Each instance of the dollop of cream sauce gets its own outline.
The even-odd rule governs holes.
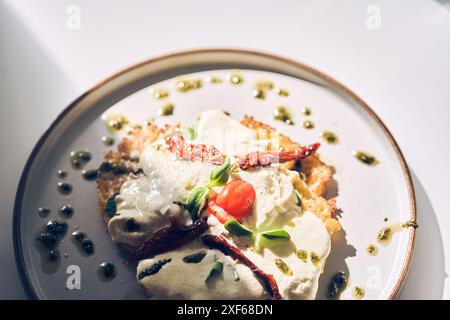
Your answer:
[[[250,269],[244,265],[235,261],[230,257],[217,250],[207,250],[206,255],[199,263],[187,263],[183,261],[183,257],[206,249],[198,240],[197,242],[189,244],[178,250],[159,255],[153,258],[140,261],[137,270],[137,279],[146,289],[151,299],[192,299],[196,300],[215,299],[266,299],[270,298],[263,287]],[[139,274],[147,268],[163,259],[171,259],[171,262],[167,264],[157,273],[139,280]],[[207,281],[206,280],[215,261],[220,261],[223,265],[223,271],[219,275],[212,277]]]
[[[270,140],[258,138],[258,134],[264,136],[262,131],[259,133],[246,127],[236,120],[227,115],[223,111],[217,110],[210,110],[202,113],[197,117],[196,134],[195,142],[214,146],[223,153],[231,156],[236,155],[244,155],[254,151],[265,151]]]
[[[174,216],[185,222],[189,219],[187,213],[176,203],[184,201],[195,186],[202,185],[208,182],[210,173],[215,167],[206,163],[196,162],[180,161],[166,151],[159,150],[153,146],[144,150],[140,158],[140,166],[143,170],[145,175],[141,177],[127,180],[121,187],[120,194],[116,197],[117,213],[109,222],[108,227],[112,240],[133,247],[140,245],[147,237],[156,231],[168,225],[168,217]],[[129,219],[134,219],[139,226],[139,230],[129,233],[126,227]]]
[[[290,224],[282,226],[292,237],[288,240],[280,240],[276,243],[265,246],[262,252],[258,252],[248,249],[244,252],[250,260],[262,268],[265,272],[273,275],[279,287],[280,293],[283,299],[306,300],[314,299],[317,293],[319,277],[323,271],[326,259],[330,253],[331,245],[330,237],[323,223],[317,216],[310,212],[305,212],[292,219]],[[274,262],[280,256],[292,271],[292,276],[285,275],[276,265]],[[308,253],[308,257],[305,263],[295,254],[299,250],[303,250]],[[315,253],[319,258],[317,266],[311,261],[311,253]]]
[[[303,212],[297,204],[297,197],[293,186],[299,177],[298,173],[275,166],[240,171],[231,178],[241,178],[252,184],[256,193],[256,202],[251,215],[241,223],[255,232],[279,228],[285,229],[292,237],[288,240],[269,241],[261,238],[261,248],[256,249],[248,240],[230,235],[214,216],[210,216],[208,222],[210,226],[208,233],[225,236],[234,245],[241,249],[245,255],[266,273],[273,274],[284,299],[314,299],[317,293],[318,281],[331,247],[330,237],[322,221],[311,212]],[[141,243],[151,234],[167,225],[169,216],[176,216],[189,224],[189,215],[176,203],[184,201],[192,188],[208,184],[210,172],[216,167],[206,163],[183,161],[178,160],[162,148],[152,146],[145,149],[140,158],[140,164],[144,171],[145,176],[127,181],[122,187],[118,198],[117,215],[110,220],[109,231],[114,241],[135,247]],[[207,249],[198,241],[174,251],[140,261],[138,267],[138,274],[157,261],[164,259],[172,259],[157,273],[139,280],[145,287],[153,299],[252,299],[268,298],[266,290],[250,269],[217,251]],[[220,111],[212,110],[203,113],[197,118],[195,143],[201,143],[213,145],[227,155],[245,154],[257,150],[264,150],[267,141],[257,139],[257,133],[253,130],[249,129]],[[184,263],[182,258],[199,250],[199,247],[208,250],[205,258],[200,263]],[[210,282],[204,282],[215,260],[222,262],[224,266],[222,274]],[[292,269],[292,275],[283,274],[275,264],[275,258],[281,258]],[[139,231],[128,232],[126,228],[127,222],[132,217],[139,225]],[[308,258],[305,262],[295,254],[300,249],[308,253]],[[319,262],[315,265],[311,260],[311,252],[319,257]],[[235,270],[239,275],[239,281],[235,281]]]

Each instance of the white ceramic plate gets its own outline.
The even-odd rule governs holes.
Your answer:
[[[76,149],[89,149],[94,157],[86,168],[95,168],[101,163],[104,153],[112,148],[103,145],[101,138],[108,133],[101,120],[101,114],[116,112],[124,114],[133,122],[140,123],[155,116],[158,123],[189,122],[200,112],[207,109],[225,110],[238,120],[247,114],[273,126],[293,139],[302,143],[322,142],[319,133],[323,130],[331,130],[339,136],[339,145],[322,144],[320,155],[324,161],[335,167],[338,186],[337,204],[342,211],[340,220],[344,230],[333,237],[333,248],[320,281],[318,298],[323,298],[329,281],[336,271],[342,270],[350,275],[348,288],[340,297],[351,300],[351,289],[355,286],[364,287],[366,299],[391,299],[396,297],[406,277],[413,251],[415,228],[409,228],[395,234],[389,247],[379,246],[379,253],[375,256],[367,255],[366,246],[376,242],[376,234],[381,228],[393,223],[416,220],[414,194],[407,166],[396,143],[382,122],[364,102],[344,86],[322,73],[300,63],[269,54],[240,50],[209,49],[176,53],[147,61],[114,75],[84,94],[64,110],[38,142],[30,157],[22,175],[15,202],[14,234],[16,257],[26,287],[31,297],[42,299],[141,299],[146,297],[144,291],[135,281],[135,266],[121,264],[124,258],[105,232],[105,226],[97,213],[97,201],[94,182],[85,182],[78,171],[70,168],[69,151]],[[69,230],[60,246],[61,257],[58,262],[49,265],[36,247],[36,235],[48,219],[59,216],[56,209],[68,202],[76,209],[74,215],[68,220]],[[215,84],[205,82],[201,89],[179,94],[174,88],[174,78],[183,74],[194,77],[218,76],[225,81]],[[77,226],[95,242],[95,254],[84,257],[70,239],[70,234]],[[254,98],[251,93],[257,80],[268,80],[290,92],[289,96],[281,97],[272,89],[264,100]],[[273,110],[276,105],[286,105],[293,112],[296,125],[292,126],[273,120]],[[57,169],[67,169],[69,173],[67,180],[75,187],[69,197],[58,194],[56,186],[59,180],[56,174]],[[118,277],[108,282],[100,280],[97,273],[98,265],[104,261],[115,263]],[[81,289],[66,289],[68,266],[79,266],[81,273]],[[354,160],[352,150],[365,150],[376,156],[380,163],[373,168]],[[164,100],[155,100],[147,89],[154,85],[169,89],[170,97]],[[175,104],[174,116],[157,117],[157,111],[166,101]],[[231,69],[239,69],[244,80],[240,85],[232,85],[226,78]],[[48,217],[42,218],[36,210],[44,206],[53,209]],[[316,127],[308,131],[300,126],[303,120],[312,120]],[[312,114],[306,117],[300,111],[306,106],[311,108]]]

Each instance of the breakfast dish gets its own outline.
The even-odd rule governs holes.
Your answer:
[[[341,84],[320,72],[297,62],[257,52],[218,49],[186,52],[151,60],[123,71],[98,85],[67,107],[40,139],[26,164],[19,184],[14,210],[14,246],[18,265],[26,291],[31,298],[44,299],[367,299],[394,299],[405,281],[412,255],[417,225],[414,192],[407,166],[394,140],[380,120],[364,102]]]
[[[130,251],[130,261],[138,261],[137,279],[146,289],[150,297],[156,299],[270,299],[314,299],[318,288],[318,282],[331,248],[330,235],[340,230],[341,226],[336,218],[337,207],[334,199],[326,200],[323,196],[332,177],[332,168],[321,161],[317,151],[319,143],[304,146],[276,132],[273,128],[247,116],[239,121],[219,110],[208,110],[199,114],[192,126],[168,125],[161,128],[153,124],[133,129],[120,143],[117,150],[109,152],[99,170],[98,183],[99,211],[108,228],[112,240]]]

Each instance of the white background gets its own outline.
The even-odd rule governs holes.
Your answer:
[[[202,47],[241,47],[269,51],[302,61],[328,73],[353,90],[371,106],[394,134],[409,164],[417,191],[419,228],[413,265],[401,298],[426,299],[450,298],[449,266],[450,262],[450,218],[447,205],[450,194],[446,187],[450,177],[449,163],[450,157],[450,0],[325,1],[230,1],[134,1],[44,0],[36,1],[0,0],[0,180],[0,298],[25,298],[14,263],[11,230],[13,201],[20,173],[33,146],[45,129],[62,109],[91,86],[112,73],[141,60],[175,50]],[[73,4],[81,9],[81,29],[72,30],[67,27],[67,8]],[[367,28],[368,8],[377,5],[381,12],[380,30]]]

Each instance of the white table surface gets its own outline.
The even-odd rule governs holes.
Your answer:
[[[54,0],[26,1],[0,0],[0,122],[1,126],[0,254],[0,298],[25,298],[13,257],[11,226],[13,201],[20,173],[31,150],[40,135],[62,109],[91,86],[112,73],[141,60],[175,50],[202,47],[242,47],[274,52],[305,62],[328,73],[352,89],[370,105],[391,130],[409,163],[417,193],[419,228],[414,259],[409,277],[401,295],[402,299],[450,299],[450,282],[446,279],[450,269],[450,218],[447,202],[450,197],[446,185],[450,179],[449,161],[450,111],[450,0],[320,1],[213,1],[132,1]],[[81,9],[80,29],[71,30],[67,25],[67,8],[73,4]],[[369,29],[366,24],[368,18],[367,9],[371,4],[380,9],[380,29]]]

